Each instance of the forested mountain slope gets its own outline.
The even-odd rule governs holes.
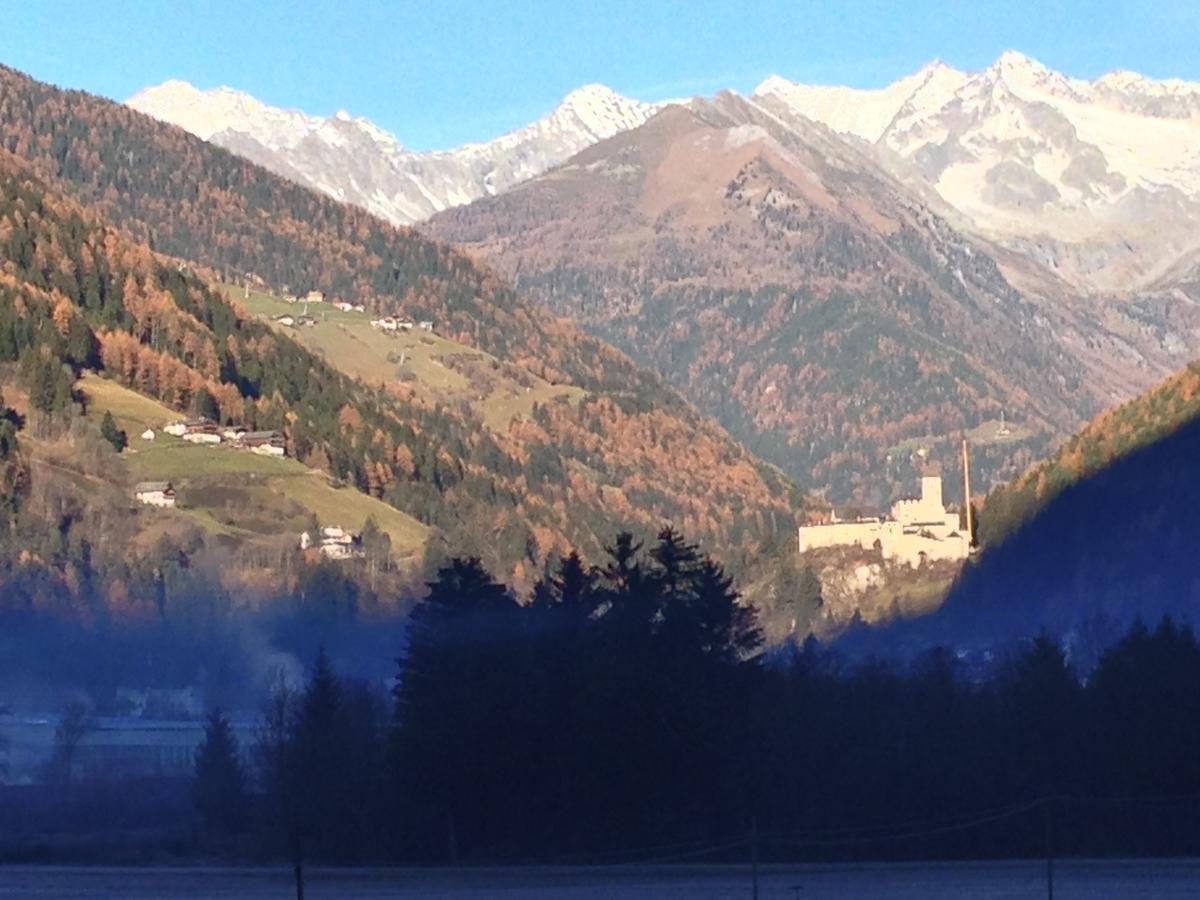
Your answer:
[[[1003,649],[1032,638],[1042,631],[1064,640],[1084,670],[1137,620],[1153,626],[1166,614],[1196,626],[1200,618],[1200,580],[1197,576],[1195,535],[1200,527],[1200,479],[1195,478],[1195,460],[1200,457],[1200,420],[1192,419],[1171,433],[1126,454],[1067,485],[1004,541],[987,548],[967,568],[941,608],[927,619],[900,624],[879,634],[877,647],[913,649],[937,645],[990,652],[993,659],[1004,659]]]
[[[996,487],[986,497],[979,519],[979,539],[985,547],[998,544],[1067,488],[1106,469],[1116,461],[1140,448],[1165,439],[1178,430],[1200,418],[1200,364],[1193,364],[1140,396],[1104,412],[1071,438],[1049,458],[1031,467],[1011,483]]]
[[[1096,317],[1015,289],[983,243],[966,238],[877,165],[867,151],[784,109],[774,114],[732,94],[668,108],[644,125],[585,150],[561,167],[499,196],[439,214],[421,228],[472,249],[512,276],[523,293],[572,318],[655,369],[756,451],[807,486],[828,489],[831,499],[882,505],[907,486],[910,455],[921,446],[952,464],[961,434],[973,437],[983,477],[1015,471],[1101,407],[1111,379],[1083,379],[1068,340],[1104,342],[1082,323]],[[996,426],[1004,411],[1011,429],[1001,436]]]
[[[0,120],[3,148],[32,162],[40,173],[60,179],[83,202],[95,205],[105,218],[154,250],[231,273],[254,274],[270,285],[301,291],[315,289],[363,302],[378,312],[402,309],[409,317],[434,320],[440,332],[554,378],[569,379],[583,387],[635,389],[645,377],[617,353],[521,303],[503,283],[459,253],[406,229],[393,227],[363,211],[315,193],[173,127],[101,98],[40,83],[10,69],[0,66]]]
[[[32,161],[37,174],[15,156],[4,153],[0,252],[5,260],[0,312],[0,357],[20,360],[23,377],[51,412],[71,406],[71,383],[78,371],[92,366],[181,412],[211,407],[222,420],[284,431],[293,456],[387,502],[435,530],[437,544],[483,557],[525,585],[553,548],[575,547],[593,554],[622,526],[648,532],[671,520],[730,557],[750,551],[764,536],[791,529],[798,496],[782,476],[755,460],[727,436],[609,347],[521,304],[511,292],[459,254],[298,188],[168,126],[96,98],[59,92],[4,69],[0,96],[5,144]],[[165,258],[126,236],[128,232],[150,236],[156,249],[219,269],[362,299],[374,308],[431,317],[441,333],[481,347],[533,375],[576,385],[577,401],[539,405],[505,431],[483,428],[477,410],[356,382],[287,336],[239,313],[199,270]],[[102,221],[101,210],[123,226],[120,232]],[[62,190],[95,203],[84,208]]]

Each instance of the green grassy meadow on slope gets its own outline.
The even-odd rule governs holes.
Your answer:
[[[387,334],[370,326],[370,313],[336,310],[331,303],[308,304],[307,314],[316,319],[315,326],[295,328],[274,323],[274,317],[285,314],[298,315],[305,313],[304,302],[288,303],[273,294],[231,285],[221,285],[232,301],[251,315],[269,321],[273,327],[295,339],[350,376],[383,388],[407,387],[432,402],[468,404],[488,428],[502,434],[513,420],[530,417],[534,405],[560,401],[577,403],[586,393],[578,387],[555,385],[477,349],[420,330]]]
[[[162,426],[181,417],[178,413],[113,381],[88,374],[77,385],[87,400],[89,418],[97,421],[109,411],[130,442],[123,454],[134,480],[171,480],[179,493],[178,513],[187,516],[209,532],[243,540],[262,540],[297,534],[315,517],[321,522],[359,530],[370,516],[391,538],[393,550],[401,557],[417,552],[429,536],[429,530],[417,520],[372,497],[349,488],[334,488],[324,474],[308,468],[296,460],[266,457],[225,447],[192,445],[161,431]],[[148,428],[156,430],[154,441],[143,440],[141,434]]]

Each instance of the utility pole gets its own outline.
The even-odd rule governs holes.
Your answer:
[[[1052,809],[1053,797],[1047,797],[1043,802],[1044,815],[1047,895],[1048,900],[1054,900],[1054,860],[1053,837],[1053,818]]]
[[[757,817],[751,817],[751,838],[750,836],[751,850],[752,886],[752,900],[759,900],[759,843]]]

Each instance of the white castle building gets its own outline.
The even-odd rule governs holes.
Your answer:
[[[879,550],[884,558],[916,567],[925,562],[948,560],[955,561],[965,560],[971,552],[971,523],[961,524],[959,513],[947,511],[943,503],[942,477],[934,471],[927,471],[921,478],[921,497],[900,500],[893,504],[890,518],[858,518],[851,521],[838,519],[835,513],[828,524],[801,526],[799,530],[799,549],[801,553],[815,549],[842,546],[855,546]]]

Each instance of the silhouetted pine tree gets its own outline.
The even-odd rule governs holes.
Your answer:
[[[239,832],[246,825],[247,803],[246,780],[237,740],[229,721],[220,709],[216,709],[209,716],[206,724],[204,741],[196,751],[193,796],[195,807],[203,826],[212,833],[227,835]]]

